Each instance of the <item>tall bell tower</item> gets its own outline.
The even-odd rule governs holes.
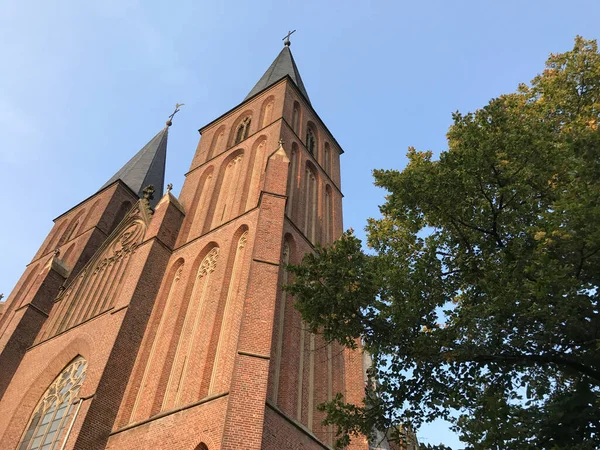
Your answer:
[[[241,103],[200,129],[201,137],[178,200],[169,192],[153,201],[139,199],[82,270],[84,279],[63,282],[67,273],[54,284],[64,283],[48,316],[30,340],[39,348],[55,336],[79,330],[70,341],[63,341],[77,358],[62,356],[52,366],[26,407],[10,406],[4,410],[19,417],[0,427],[21,437],[31,428],[36,401],[69,360],[70,378],[86,368],[88,374],[72,403],[71,429],[63,432],[65,449],[127,449],[131,448],[208,449],[326,449],[334,442],[333,428],[321,425],[324,416],[316,407],[340,391],[347,401],[360,402],[364,395],[363,355],[325,342],[305,328],[291,298],[281,287],[289,282],[285,264],[300,262],[304,254],[314,251],[316,244],[330,245],[342,232],[342,200],[339,159],[343,150],[313,108],[290,49],[289,35],[282,51]],[[107,254],[131,254],[129,267],[113,266],[100,274],[99,262]],[[110,340],[99,327],[93,340],[83,326],[102,312],[109,315],[104,326],[112,334]],[[137,172],[125,167],[106,184],[117,183]],[[367,438],[357,436],[348,448],[368,450]],[[151,161],[143,173],[152,178],[162,169]],[[36,384],[35,376],[26,377],[16,369],[15,377]],[[16,402],[21,397],[13,389],[8,401]]]

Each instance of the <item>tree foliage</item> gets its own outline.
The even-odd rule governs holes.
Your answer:
[[[287,289],[296,296],[296,305],[309,327],[329,339],[354,348],[359,340],[374,359],[371,375],[377,384],[377,396],[367,396],[364,405],[348,405],[339,397],[324,406],[330,422],[338,425],[341,446],[348,441],[343,436],[375,429],[388,430],[404,422],[416,427],[439,417],[450,420],[469,449],[600,449],[600,318],[598,290],[600,279],[600,57],[596,43],[577,37],[572,51],[550,55],[543,72],[516,92],[498,97],[472,114],[455,113],[448,135],[448,149],[434,161],[432,153],[408,149],[409,162],[404,170],[374,170],[375,184],[389,191],[379,219],[368,220],[368,252],[350,230],[331,246],[305,257],[301,265],[288,268],[296,277]]]

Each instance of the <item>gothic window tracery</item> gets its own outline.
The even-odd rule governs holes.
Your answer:
[[[213,247],[203,258],[196,273],[189,304],[185,314],[180,334],[177,341],[174,359],[170,371],[166,389],[163,398],[161,410],[168,410],[185,403],[190,398],[186,398],[186,388],[193,384],[193,381],[186,383],[190,373],[197,373],[198,367],[194,365],[190,366],[190,360],[194,354],[198,356],[198,349],[202,349],[201,340],[203,335],[200,331],[202,327],[202,322],[210,295],[210,291],[213,273],[216,269],[219,256],[219,247]]]
[[[180,284],[185,264],[185,260],[179,259],[172,268],[175,272],[171,275],[172,279],[169,288],[167,289],[163,312],[160,316],[156,328],[156,333],[153,338],[147,358],[144,363],[144,370],[139,384],[136,385],[137,393],[130,416],[130,423],[147,418],[149,416],[148,405],[144,405],[144,400],[151,396],[154,385],[152,380],[151,374],[156,367],[160,367],[164,362],[165,355],[161,351],[161,343],[170,340],[174,329],[171,326],[172,316],[177,310],[177,304],[176,293],[180,288]],[[149,346],[149,341],[144,344]],[[153,317],[153,321],[157,320]]]
[[[245,251],[248,239],[248,232],[247,230],[242,233],[237,242],[233,264],[229,277],[227,293],[220,328],[219,336],[214,361],[215,361],[210,381],[208,395],[218,393],[227,384],[226,380],[230,377],[232,367],[225,368],[224,361],[233,361],[226,355],[231,355],[230,351],[236,346],[231,332],[227,330],[226,324],[233,323],[236,317],[241,317],[235,312],[239,310],[240,304],[236,301],[239,297],[241,268],[243,263]],[[232,328],[237,329],[238,324]]]
[[[77,357],[63,370],[46,391],[34,411],[19,445],[18,450],[56,450],[65,438],[65,431],[75,418],[73,413],[76,406],[74,402],[86,375],[87,361],[82,357]]]
[[[100,252],[87,264],[78,277],[74,279],[58,298],[49,318],[45,330],[39,340],[51,337],[77,325],[113,307],[116,301],[119,286],[118,282],[126,271],[133,254],[141,242],[146,230],[146,223],[137,210],[132,216],[123,221],[109,242],[105,244]]]
[[[235,137],[234,145],[239,143],[248,137],[251,122],[251,118],[250,117],[246,117],[238,126]]]

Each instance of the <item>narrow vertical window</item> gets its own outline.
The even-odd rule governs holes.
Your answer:
[[[307,167],[305,174],[305,235],[311,242],[315,243],[315,237],[317,205],[317,187],[316,176],[312,170]]]
[[[80,222],[80,219],[86,210],[83,210],[77,214],[77,215],[71,222],[61,237],[57,245],[59,247],[69,241],[75,234],[75,232]]]
[[[240,124],[237,129],[236,132],[235,138],[234,145],[237,144],[242,141],[248,137],[251,121],[250,117],[246,117]]]
[[[58,376],[43,395],[34,412],[19,445],[18,450],[55,450],[66,437],[64,432],[74,419],[73,411],[75,407],[74,401],[86,376],[87,362],[83,357],[77,357]]]
[[[148,379],[156,368],[160,366],[159,346],[164,342],[168,341],[170,337],[168,332],[169,328],[169,322],[173,320],[171,313],[174,303],[176,302],[174,294],[178,288],[183,270],[184,262],[182,261],[175,264],[179,264],[167,293],[165,304],[163,309],[164,313],[160,315],[160,319],[145,366],[144,370],[135,401],[130,417],[131,422],[145,418],[144,414],[137,417],[138,410],[145,399],[151,397],[148,386]]]
[[[213,217],[212,226],[215,227],[231,219],[237,213],[234,209],[235,201],[241,197],[241,190],[243,189],[242,168],[243,154],[239,154],[232,159],[228,164],[226,168],[218,191],[219,195]]]
[[[306,146],[311,155],[315,156],[316,146],[316,140],[315,135],[312,129],[309,127],[307,131],[306,138]]]
[[[284,333],[285,317],[285,311],[287,300],[287,291],[283,290],[281,293],[279,308],[277,335],[275,358],[275,371],[273,385],[273,402],[277,405],[280,379]],[[290,249],[289,244],[286,240],[284,244],[282,262],[285,267],[289,264]],[[287,285],[289,280],[287,268],[284,268],[283,275],[282,284]]]
[[[330,147],[328,143],[325,143],[323,157],[323,166],[325,171],[329,176],[330,174]]]
[[[295,102],[294,104],[292,120],[292,128],[294,132],[298,135],[300,132],[299,128],[300,118],[300,106],[298,102]]]
[[[291,218],[294,198],[296,188],[297,166],[297,150],[292,149],[292,153],[288,183],[288,197],[286,206],[286,210],[287,216]]]
[[[332,222],[333,224],[332,215],[332,193],[331,189],[328,184],[325,191],[325,216],[324,220],[325,226],[325,238],[326,244],[331,244],[332,240]]]
[[[189,370],[191,352],[198,352],[202,347],[200,340],[202,336],[202,319],[205,313],[206,303],[210,295],[210,291],[212,275],[216,268],[219,254],[219,247],[213,247],[202,260],[197,271],[188,307],[185,313],[182,327],[177,342],[174,359],[171,367],[161,409],[164,411],[183,404],[190,399],[183,399],[184,391],[188,384],[197,383],[197,379],[192,376],[192,380],[188,382],[188,377],[195,372]]]
[[[213,138],[213,140],[206,159],[208,160],[210,159],[215,155],[220,153],[222,145],[222,143],[224,135],[224,129],[221,129],[221,130],[217,132]]]
[[[208,394],[211,395],[217,393],[226,386],[231,374],[229,369],[233,369],[232,363],[230,368],[228,363],[232,361],[231,355],[231,351],[235,349],[237,343],[233,341],[235,335],[226,325],[234,322],[236,316],[240,317],[235,311],[239,312],[239,297],[241,268],[243,263],[248,236],[248,231],[244,231],[238,240],[228,285],[227,295],[224,306],[221,325],[214,360],[214,364],[209,386]]]
[[[260,127],[265,127],[271,123],[271,119],[273,107],[273,100],[270,100],[265,106],[263,111],[262,126]]]

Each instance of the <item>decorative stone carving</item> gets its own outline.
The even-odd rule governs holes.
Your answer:
[[[219,248],[215,247],[208,253],[202,261],[199,268],[197,278],[201,278],[206,275],[211,273],[215,270],[218,257],[219,253]]]
[[[243,249],[245,246],[247,242],[248,231],[245,231],[241,236],[238,242],[238,249]]]

